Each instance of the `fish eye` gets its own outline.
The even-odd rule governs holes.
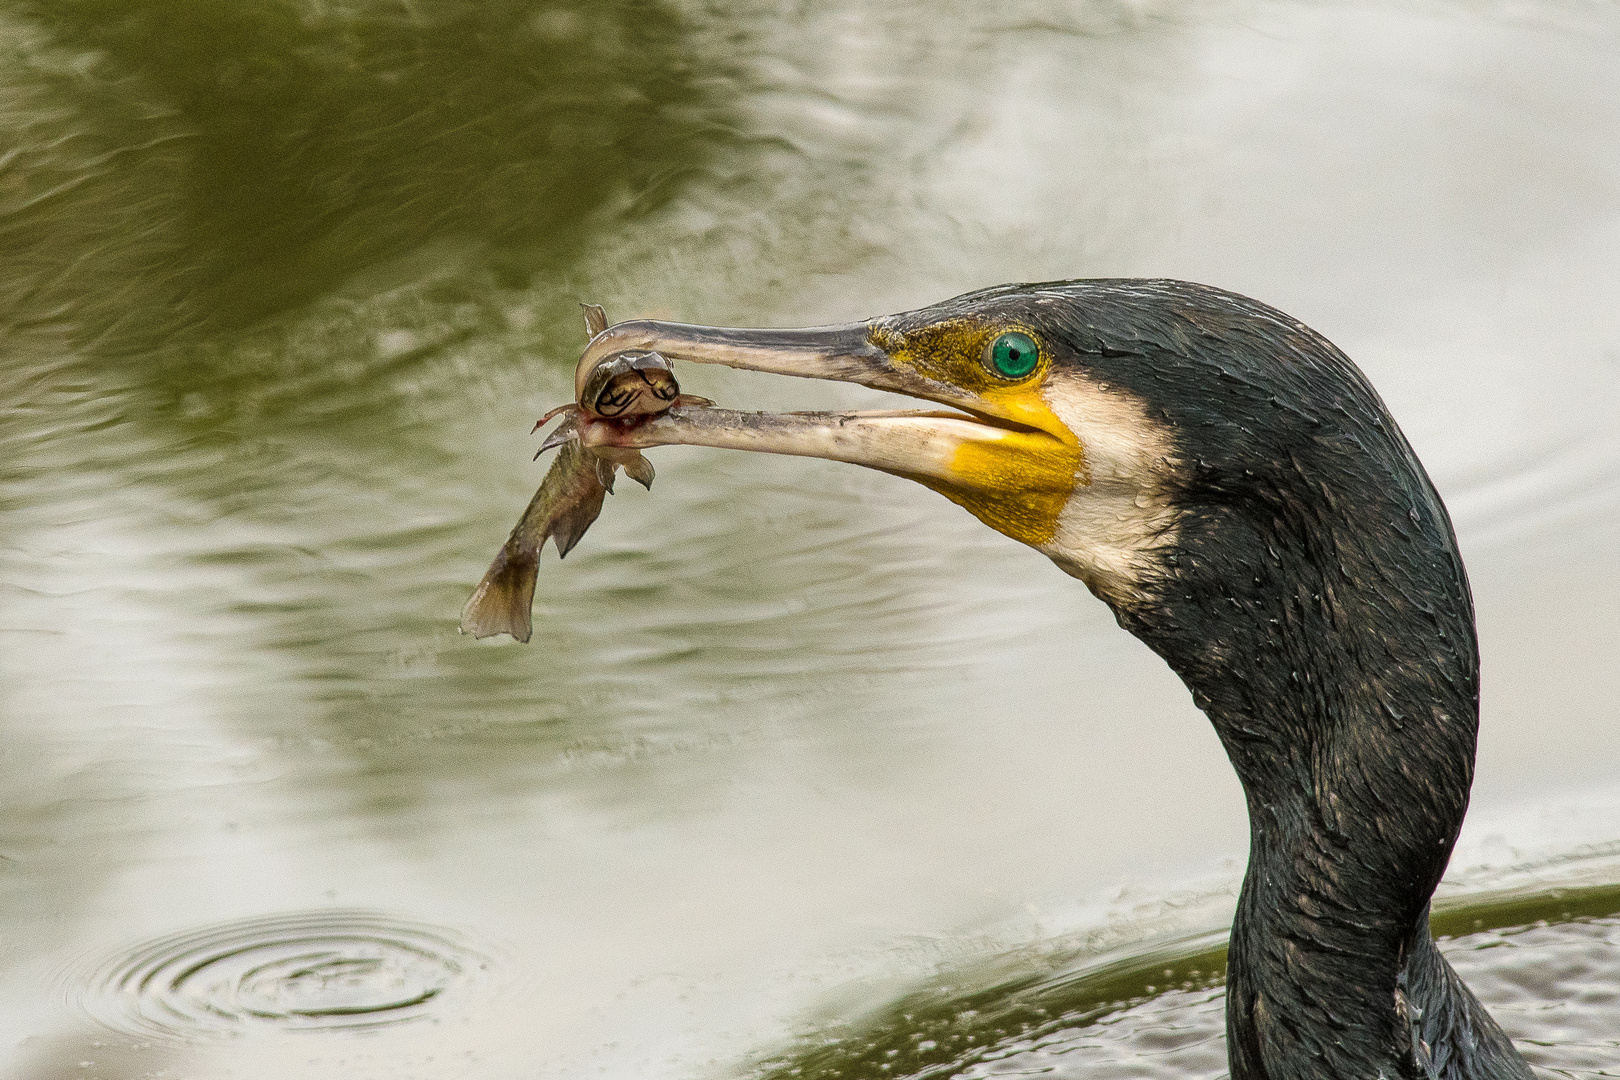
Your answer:
[[[1039,350],[1035,340],[1025,333],[1013,331],[1001,334],[992,341],[986,351],[986,363],[996,375],[1008,379],[1020,379],[1033,372],[1039,361]]]

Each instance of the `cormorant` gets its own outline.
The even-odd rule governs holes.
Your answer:
[[[1111,607],[1119,623],[1167,661],[1211,720],[1246,792],[1252,848],[1231,932],[1225,1002],[1229,1060],[1233,1080],[1304,1078],[1530,1079],[1524,1059],[1435,948],[1428,905],[1453,848],[1468,802],[1476,745],[1479,668],[1471,594],[1447,512],[1419,461],[1367,379],[1337,347],[1297,320],[1244,296],[1185,281],[1119,279],[1004,285],[867,323],[789,330],[742,330],[629,320],[594,336],[579,364],[582,375],[604,357],[629,349],[780,374],[854,382],[946,406],[920,411],[770,414],[684,406],[638,424],[589,423],[581,438],[592,446],[708,445],[841,460],[911,478],[943,494],[997,530],[1044,553]]]

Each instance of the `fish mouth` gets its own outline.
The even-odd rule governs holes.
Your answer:
[[[963,502],[977,493],[1005,492],[1011,475],[1025,473],[1033,458],[1064,457],[1057,486],[1071,492],[1078,467],[1076,439],[1047,411],[1016,408],[931,374],[879,344],[887,338],[879,321],[793,329],[743,329],[633,319],[596,333],[582,356],[576,373],[576,391],[583,389],[597,366],[626,351],[647,350],[668,358],[796,377],[853,383],[926,401],[929,408],[809,412],[744,412],[705,405],[680,404],[664,412],[623,421],[588,418],[580,425],[580,441],[587,446],[643,449],[663,445],[699,445],[838,460],[912,478]]]

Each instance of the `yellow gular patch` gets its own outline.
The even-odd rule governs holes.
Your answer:
[[[966,317],[946,320],[904,332],[874,325],[870,338],[896,362],[928,378],[964,390],[973,410],[1035,430],[1025,431],[986,427],[983,437],[959,445],[951,463],[953,479],[915,478],[959,504],[992,528],[1027,545],[1038,546],[1049,542],[1056,533],[1059,517],[1077,485],[1087,482],[1084,450],[1077,436],[1055,415],[1040,392],[1051,367],[1050,356],[1038,333],[1022,325]],[[1029,335],[1040,346],[1040,361],[1028,375],[1016,380],[1001,379],[985,365],[986,349],[998,335],[1015,330]]]
[[[1066,447],[1043,435],[1020,432],[1003,432],[997,440],[967,442],[957,449],[950,465],[956,477],[949,481],[931,477],[916,478],[968,510],[987,525],[1020,542],[1037,547],[1053,540],[1060,517],[1083,472],[1083,454],[1079,447]]]

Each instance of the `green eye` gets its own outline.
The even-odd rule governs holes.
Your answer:
[[[995,373],[1005,378],[1016,379],[1029,375],[1037,366],[1039,359],[1038,347],[1030,336],[1019,332],[1009,332],[996,337],[990,347],[988,353],[989,365]]]

